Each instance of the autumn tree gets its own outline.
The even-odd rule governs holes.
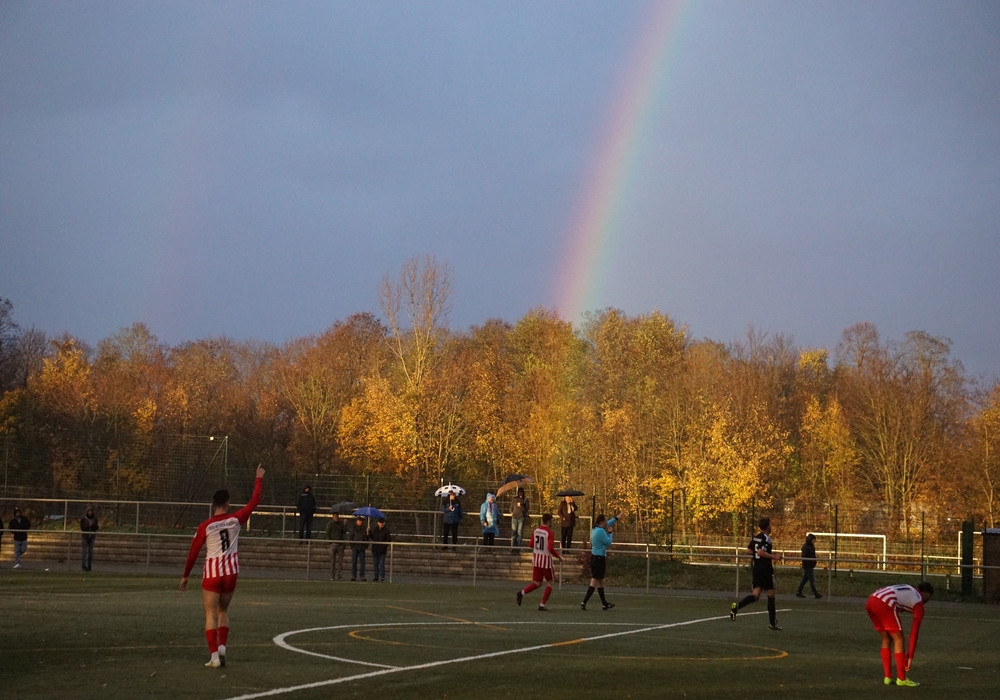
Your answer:
[[[543,498],[549,498],[560,488],[574,484],[595,483],[598,477],[596,466],[581,439],[581,430],[577,421],[579,414],[579,394],[583,373],[584,343],[574,332],[571,324],[559,318],[554,312],[538,308],[531,310],[515,324],[510,336],[510,359],[514,373],[510,405],[512,410],[510,417],[516,453],[523,459],[525,472],[536,477]]]
[[[388,459],[398,475],[414,480],[441,478],[450,450],[442,448],[453,439],[440,431],[460,427],[449,415],[454,412],[456,396],[453,385],[440,376],[428,381],[429,375],[437,370],[447,352],[450,336],[446,324],[452,285],[449,266],[437,262],[432,255],[407,261],[395,281],[386,276],[380,289],[379,300],[387,319],[386,345],[393,360],[365,378],[363,394],[354,400],[345,412],[341,435],[345,449],[353,455],[361,455],[374,462]],[[439,396],[441,390],[451,395]]]
[[[979,512],[988,527],[996,527],[1000,521],[1000,383],[994,383],[992,387],[982,398],[977,414],[970,420],[971,448],[968,458],[969,467],[966,471],[972,478],[966,481],[972,487],[968,492],[974,495],[969,512]]]
[[[336,323],[318,338],[306,338],[287,345],[283,352],[284,359],[280,369],[282,394],[295,412],[289,449],[294,463],[307,472],[318,473],[337,471],[344,465],[338,453],[338,438],[343,410],[363,394],[365,377],[378,372],[384,361],[381,356],[385,343],[385,328],[371,313],[351,315],[346,321]]]
[[[585,333],[589,346],[585,396],[596,420],[591,451],[596,461],[605,466],[599,471],[610,479],[603,486],[612,500],[632,514],[637,529],[644,532],[650,528],[657,502],[655,485],[671,452],[670,433],[666,428],[671,408],[671,393],[681,369],[686,340],[684,330],[678,327],[666,316],[657,312],[644,316],[630,318],[614,308],[590,316]],[[662,526],[662,509],[655,514]]]
[[[882,343],[874,326],[870,324],[856,324],[845,331],[837,352],[844,370],[842,383],[849,418],[863,468],[875,493],[881,496],[891,524],[909,536],[913,508],[923,495],[932,475],[945,466],[951,442],[961,418],[964,379],[960,367],[949,358],[950,342],[921,332],[908,333],[904,342],[896,348]]]

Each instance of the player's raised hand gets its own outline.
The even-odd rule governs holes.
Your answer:
[[[266,472],[260,464],[259,463],[256,470],[256,478],[261,480]]]

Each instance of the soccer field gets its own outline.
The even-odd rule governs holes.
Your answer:
[[[554,590],[547,613],[537,611],[540,591],[527,596],[522,607],[515,606],[516,584],[475,588],[453,585],[304,582],[243,579],[232,608],[228,666],[208,670],[198,585],[183,593],[177,590],[178,578],[19,571],[1,572],[3,642],[0,687],[4,698],[131,698],[411,698],[715,698],[736,697],[856,698],[882,694],[915,694],[925,698],[998,698],[1000,692],[1000,606],[930,602],[911,676],[922,684],[918,689],[883,687],[877,635],[871,628],[861,599],[803,600],[779,595],[779,632],[769,631],[764,602],[744,609],[734,624],[727,615],[730,598],[717,594],[649,594],[609,588],[614,610],[602,611],[595,595],[587,611],[581,611],[582,587]]]

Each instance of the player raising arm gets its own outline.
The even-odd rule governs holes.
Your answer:
[[[884,674],[883,683],[890,686],[893,682],[891,675],[891,661],[895,658],[897,674],[895,682],[897,686],[915,687],[919,684],[907,678],[916,648],[919,628],[924,614],[924,605],[933,595],[933,586],[924,580],[915,587],[905,584],[892,585],[879,589],[869,596],[865,609],[882,638],[880,650]],[[898,614],[900,610],[912,613],[913,619],[908,650],[904,654],[904,638],[901,622]]]
[[[235,591],[239,569],[238,550],[238,539],[240,531],[261,499],[262,479],[266,471],[258,465],[253,493],[249,502],[234,514],[229,514],[229,493],[224,489],[217,491],[213,496],[214,515],[200,524],[191,544],[180,586],[181,591],[186,590],[189,575],[204,544],[206,550],[201,587],[205,618],[205,634],[211,656],[206,666],[216,668],[225,665],[229,626],[228,609]]]

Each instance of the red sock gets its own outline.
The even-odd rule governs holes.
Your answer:
[[[218,634],[216,629],[205,629],[205,635],[210,653],[215,654],[218,650]]]
[[[551,585],[547,585],[544,590],[541,601],[542,605],[546,603],[551,593],[552,589]]]
[[[882,663],[884,671],[884,677],[891,677],[891,666],[892,652],[890,648],[886,647],[880,649]]]
[[[228,626],[220,626],[218,629],[218,646],[227,646],[229,630]]]
[[[526,595],[527,594],[534,591],[539,587],[536,583],[532,582],[527,586],[523,589],[522,593]]]
[[[901,680],[905,680],[906,676],[905,665],[906,667],[906,657],[904,653],[894,653],[895,662],[896,662],[897,677]]]

